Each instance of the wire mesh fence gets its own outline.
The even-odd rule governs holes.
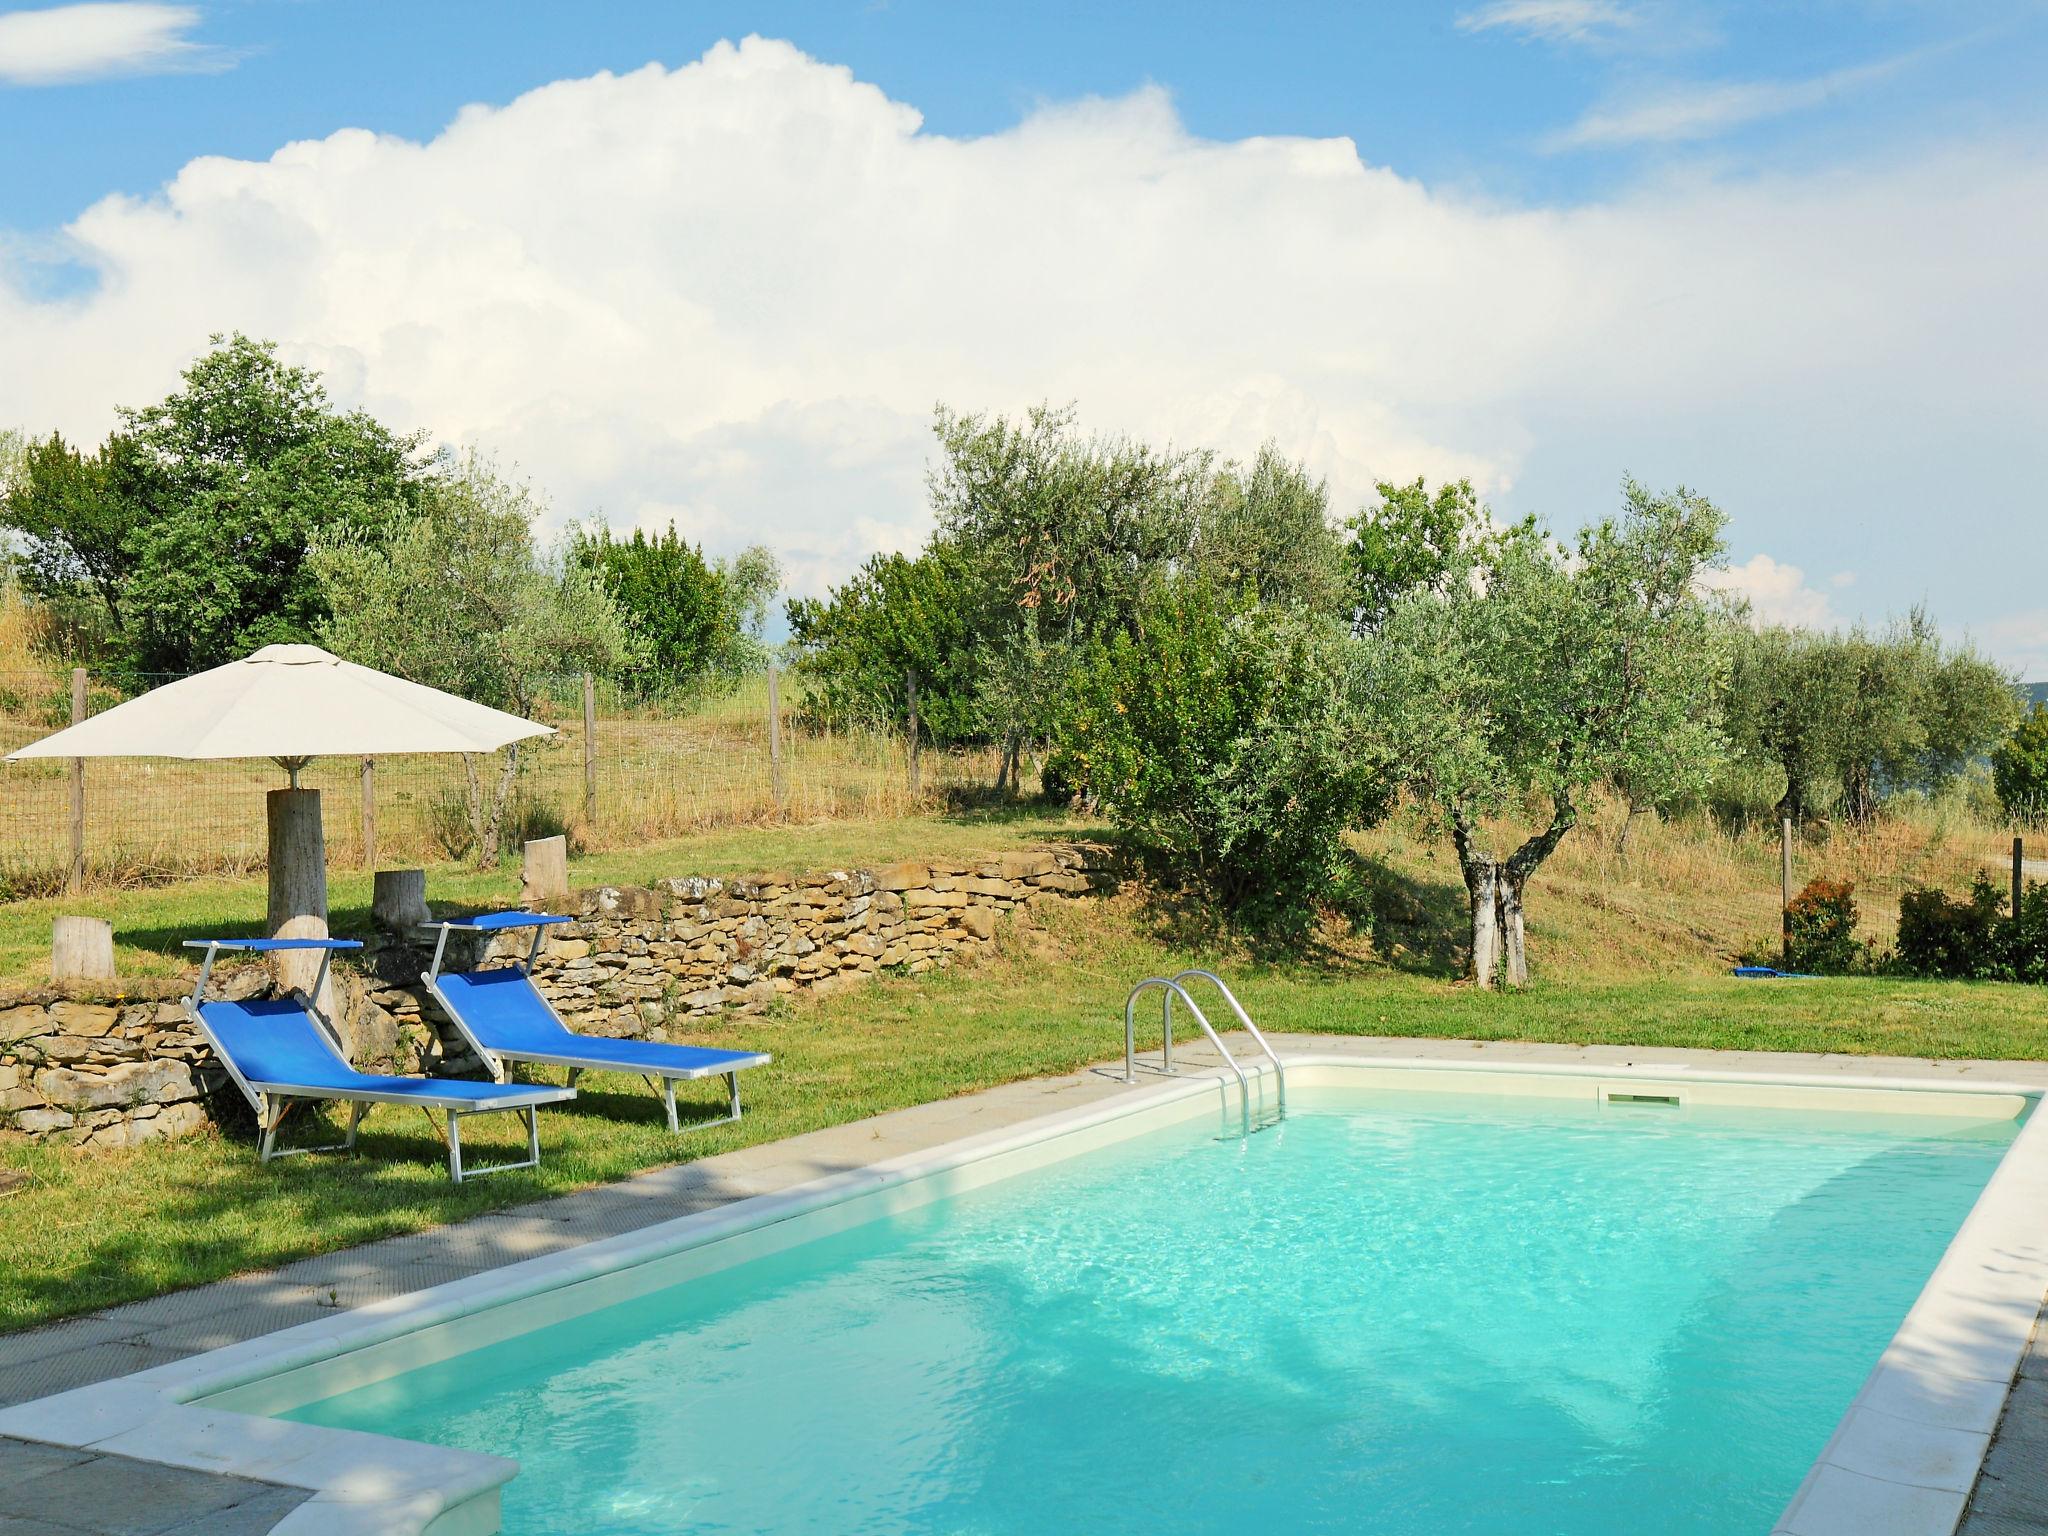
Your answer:
[[[887,728],[829,731],[800,728],[786,684],[772,731],[767,677],[750,678],[720,697],[689,703],[637,700],[605,685],[596,688],[587,732],[580,677],[550,680],[534,713],[556,733],[522,745],[504,834],[506,842],[567,831],[586,847],[621,846],[734,823],[899,816],[936,796],[993,781],[998,765],[994,750],[923,751],[914,793],[906,735]],[[84,763],[83,840],[87,883],[149,883],[257,868],[265,860],[265,793],[286,783],[283,769],[266,760],[97,759]],[[467,767],[460,756],[317,759],[300,772],[301,786],[321,789],[328,859],[341,865],[461,858],[473,852]],[[72,857],[72,767],[63,759],[0,766],[0,897],[46,894],[62,889]],[[0,672],[0,756],[60,728],[71,721],[71,688],[66,674]],[[486,796],[495,789],[504,760],[495,756],[475,763]],[[123,694],[95,682],[90,688],[89,714],[118,703]]]

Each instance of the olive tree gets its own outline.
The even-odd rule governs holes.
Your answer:
[[[1833,805],[1851,821],[1867,821],[1898,789],[1936,793],[2006,736],[2018,714],[2012,678],[1967,645],[1946,644],[1929,615],[1917,610],[1873,633],[1860,627],[1840,634],[1767,627],[1739,637],[1730,695],[1729,728],[1735,750],[1752,763],[1774,767],[1785,776],[1779,814],[1801,822]]]
[[[1483,987],[1526,981],[1525,893],[1530,878],[1576,824],[1583,794],[1595,784],[1633,779],[1667,788],[1706,787],[1722,751],[1713,705],[1727,669],[1727,624],[1698,577],[1720,556],[1723,515],[1710,501],[1682,489],[1661,496],[1625,480],[1622,514],[1585,530],[1566,548],[1532,522],[1496,529],[1474,498],[1410,498],[1432,512],[1426,578],[1385,593],[1374,641],[1372,707],[1380,711],[1406,786],[1453,842],[1469,898],[1472,978]],[[1498,821],[1514,823],[1531,801],[1545,805],[1546,813],[1497,844]],[[1434,514],[1449,505],[1459,526],[1447,529]]]
[[[320,632],[322,643],[347,658],[513,713],[530,715],[548,675],[581,670],[610,677],[640,658],[629,623],[597,573],[572,560],[553,557],[535,542],[542,503],[531,487],[504,477],[488,462],[471,454],[454,472],[434,482],[422,513],[385,544],[343,539],[317,547],[309,558],[331,613]],[[475,756],[465,755],[469,817],[480,866],[495,864],[506,810],[521,764],[520,743],[506,747],[495,788],[485,787]]]

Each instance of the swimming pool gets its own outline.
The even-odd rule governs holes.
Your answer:
[[[1472,1076],[1425,1091],[1381,1086],[1301,1091],[1283,1124],[1243,1139],[1205,1113],[933,1201],[897,1209],[587,1310],[470,1332],[460,1347],[393,1355],[341,1391],[302,1387],[269,1405],[293,1419],[517,1457],[521,1474],[502,1490],[508,1536],[587,1532],[1436,1531],[1767,1532],[1890,1339],[2016,1132],[2017,1100],[1927,1102],[1915,1113],[1716,1104],[1703,1093],[1528,1093]]]

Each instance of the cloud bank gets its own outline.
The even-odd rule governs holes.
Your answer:
[[[190,6],[150,3],[91,3],[0,13],[0,82],[15,85],[49,85],[110,76],[227,68],[233,60],[224,51],[203,46],[184,36],[200,21],[199,10]]]
[[[1760,625],[1784,625],[1818,629],[1836,629],[1843,625],[1842,616],[1836,612],[1829,594],[1809,585],[1801,568],[1778,561],[1767,554],[1757,554],[1748,560],[1708,574],[1702,584],[1747,599],[1753,620]],[[1834,584],[1844,587],[1853,578],[1837,576]]]
[[[926,527],[922,481],[932,404],[1000,410],[1075,399],[1088,425],[1248,454],[1269,437],[1328,476],[1340,511],[1369,498],[1375,478],[1468,476],[1513,512],[1532,462],[1588,503],[1537,505],[1563,527],[1610,510],[1624,468],[1655,485],[1684,479],[1729,501],[1728,487],[1786,481],[1782,506],[1734,506],[1738,552],[1775,551],[1849,464],[1937,418],[2040,443],[2048,415],[2037,296],[2048,232],[2048,167],[2023,152],[1945,157],[1814,177],[1647,188],[1609,203],[1567,210],[1503,208],[1440,192],[1365,162],[1349,140],[1193,138],[1161,91],[1043,108],[1006,132],[969,140],[926,133],[915,109],[784,44],[751,39],[687,65],[555,83],[500,107],[470,107],[427,144],[354,130],[281,148],[269,161],[194,160],[156,197],[98,202],[66,234],[100,281],[85,297],[40,303],[0,276],[0,421],[96,439],[115,405],[158,398],[211,331],[242,328],[325,370],[338,399],[520,463],[568,514],[678,527],[717,551],[762,539],[786,555],[796,589],[814,591],[875,549],[915,544]]]

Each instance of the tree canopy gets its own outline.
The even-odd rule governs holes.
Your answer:
[[[621,539],[602,524],[573,530],[569,547],[570,562],[598,577],[641,641],[645,680],[657,693],[694,691],[709,683],[728,684],[757,669],[766,661],[761,634],[768,604],[780,584],[779,565],[770,551],[755,545],[729,561],[706,562],[700,550],[679,535],[673,524],[652,538],[641,528]]]
[[[238,335],[212,338],[212,349],[185,370],[180,387],[154,406],[119,409],[117,429],[97,451],[83,452],[54,434],[31,445],[22,471],[0,504],[0,523],[17,532],[23,590],[46,600],[90,607],[99,616],[110,658],[132,672],[183,673],[224,662],[271,641],[309,639],[327,614],[321,589],[304,568],[308,549],[337,535],[379,543],[418,512],[431,476],[419,435],[400,436],[361,411],[337,411],[314,371],[281,362],[273,345]]]
[[[1040,406],[1019,419],[938,411],[934,424],[939,454],[928,478],[934,533],[917,556],[877,556],[825,599],[796,600],[789,609],[794,654],[819,710],[837,718],[903,719],[907,675],[916,675],[922,728],[940,740],[993,740],[1005,744],[1003,783],[1015,783],[1017,754],[1024,744],[1050,745],[1058,733],[1078,668],[1116,635],[1132,633],[1144,595],[1160,580],[1198,573],[1221,593],[1249,592],[1254,601],[1326,616],[1348,615],[1350,603],[1341,538],[1329,523],[1324,484],[1268,446],[1246,468],[1198,450],[1160,449],[1126,437],[1083,434],[1072,410]]]
[[[1337,876],[1346,831],[1370,825],[1386,812],[1393,788],[1387,745],[1358,696],[1366,674],[1361,648],[1341,622],[1281,604],[1259,603],[1250,588],[1231,593],[1198,572],[1159,580],[1141,602],[1136,626],[1097,645],[1077,671],[1056,765],[1091,789],[1102,809],[1134,840],[1158,877],[1196,891],[1260,930],[1300,933]]]
[[[1992,755],[1993,784],[2004,808],[2015,820],[2037,824],[2048,819],[2048,705],[2036,699],[2027,714],[2016,722],[2009,736]]]
[[[1887,796],[1903,791],[1937,792],[2005,737],[2019,711],[2010,677],[1969,647],[1946,644],[1926,614],[1916,611],[1881,631],[1817,632],[1770,626],[1740,636],[1728,706],[1728,725],[1736,751],[1752,763],[1774,768],[1784,777],[1779,812],[1799,822],[1833,808],[1852,820],[1868,820]]]
[[[472,455],[432,482],[419,515],[383,543],[340,529],[313,550],[307,565],[328,613],[318,629],[320,644],[356,661],[517,714],[531,714],[548,678],[582,670],[610,676],[640,658],[636,640],[623,613],[594,573],[572,562],[550,558],[535,539],[543,504],[530,486],[503,476],[487,461]],[[519,746],[513,744],[494,792],[484,788],[470,763],[470,811],[480,863],[495,862],[502,819],[519,769]]]

